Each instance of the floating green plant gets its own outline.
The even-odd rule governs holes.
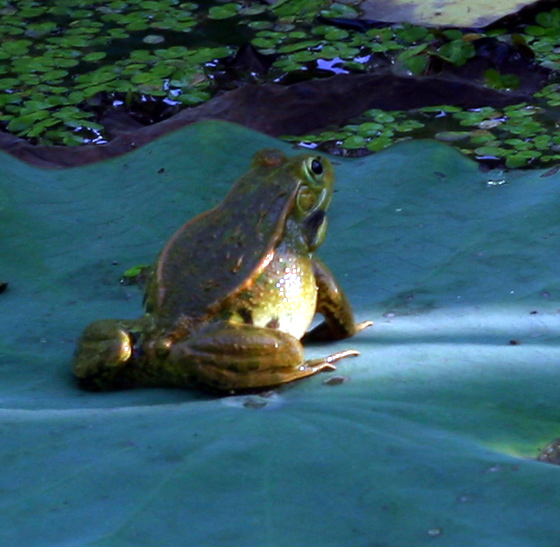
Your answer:
[[[487,86],[496,89],[503,89],[508,90],[512,89],[516,89],[520,86],[520,81],[519,77],[513,74],[502,74],[494,69],[489,69],[484,72],[485,82]]]
[[[171,0],[133,2],[115,1],[97,5],[77,0],[66,0],[64,7],[53,0],[44,2],[40,7],[33,0],[22,0],[16,3],[0,2],[0,29],[3,39],[0,49],[0,123],[18,135],[46,143],[76,144],[89,141],[91,130],[102,132],[103,128],[91,120],[93,113],[83,109],[87,100],[102,92],[146,94],[163,97],[190,105],[210,98],[211,81],[207,78],[196,78],[196,74],[204,74],[205,64],[231,54],[232,48],[227,46],[186,48],[172,43],[162,49],[165,37],[161,32],[188,33],[209,8],[200,9],[196,3]],[[140,38],[148,49],[143,51],[132,47]],[[42,104],[38,105],[37,92],[41,93]]]
[[[209,9],[208,16],[211,19],[227,19],[234,16],[239,12],[241,8],[241,4],[233,3],[228,3],[215,6],[213,6]]]
[[[94,106],[100,95],[114,95],[125,108],[145,97],[178,107],[194,106],[211,98],[220,86],[216,77],[240,44],[249,42],[262,53],[275,56],[268,74],[251,77],[255,82],[280,81],[287,75],[299,71],[298,79],[343,72],[368,72],[379,58],[401,73],[423,74],[442,66],[460,68],[476,56],[479,36],[460,29],[434,29],[408,24],[393,24],[361,31],[348,25],[342,28],[327,18],[358,18],[359,2],[336,2],[326,6],[323,0],[280,0],[271,6],[258,2],[217,1],[210,5],[176,0],[109,0],[100,4],[80,0],[10,1],[0,0],[0,28],[3,38],[0,48],[0,125],[18,135],[43,144],[74,144],[103,141],[104,128],[97,122]],[[542,112],[560,106],[560,85],[552,84],[535,96],[542,109],[528,103],[498,110],[485,108],[467,110],[446,105],[409,112],[368,111],[354,123],[292,140],[350,155],[375,152],[401,140],[414,137],[432,137],[449,142],[473,157],[491,159],[515,167],[558,161],[560,150],[556,126]],[[560,8],[537,14],[534,23],[513,33],[500,28],[487,33],[554,68],[560,67]],[[482,77],[486,86],[507,91],[519,87],[518,77],[489,68]]]
[[[364,113],[356,123],[346,125],[339,130],[332,130],[321,132],[316,135],[308,135],[301,137],[295,137],[287,136],[282,138],[291,142],[297,142],[308,147],[317,147],[343,155],[360,155],[367,151],[372,152],[380,151],[395,143],[408,138],[408,133],[424,126],[421,122],[408,119],[408,113],[401,111],[389,112],[377,109],[371,109]]]
[[[129,285],[138,285],[143,286],[146,282],[152,268],[151,265],[141,264],[132,267],[128,269],[123,273],[120,281],[122,285],[128,286]]]
[[[424,107],[413,112],[401,111],[386,111],[373,109],[366,112],[352,123],[341,128],[298,137],[282,137],[288,141],[346,156],[355,156],[370,152],[376,152],[409,138],[432,138],[455,145],[465,154],[493,166],[501,165],[510,168],[526,167],[560,161],[560,132],[544,118],[546,110],[523,102],[500,110],[490,107],[466,110],[459,107],[447,105]],[[543,96],[555,96],[557,85],[552,85],[541,92]],[[465,128],[459,131],[439,130],[441,124]]]

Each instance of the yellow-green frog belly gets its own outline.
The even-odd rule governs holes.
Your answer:
[[[239,299],[243,302],[243,307],[238,307],[237,312],[229,319],[235,323],[250,323],[256,326],[278,329],[299,339],[304,335],[312,321],[316,312],[317,300],[317,288],[311,260],[309,256],[302,255],[292,250],[286,245],[280,244],[265,269],[257,276],[252,284],[244,294],[239,295]]]

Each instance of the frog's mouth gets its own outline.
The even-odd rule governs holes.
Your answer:
[[[303,220],[303,231],[310,250],[312,251],[322,244],[326,236],[327,227],[328,223],[326,213],[323,209],[316,209]]]

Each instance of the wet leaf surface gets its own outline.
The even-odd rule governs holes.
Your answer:
[[[559,533],[560,476],[557,467],[535,459],[560,433],[557,388],[560,379],[558,245],[559,173],[542,171],[481,173],[477,165],[446,145],[428,141],[406,142],[364,159],[336,158],[337,190],[331,207],[327,240],[319,253],[344,286],[359,318],[376,320],[372,328],[349,341],[306,348],[310,358],[353,346],[362,355],[339,365],[337,374],[351,381],[325,387],[325,374],[261,396],[215,399],[190,391],[152,389],[102,394],[81,392],[70,378],[71,355],[82,327],[102,317],[137,317],[143,299],[137,287],[119,284],[123,270],[151,262],[173,231],[191,216],[214,205],[249,164],[256,149],[278,146],[290,154],[290,145],[225,122],[205,122],[170,133],[133,152],[85,167],[59,170],[38,168],[1,153],[0,208],[2,278],[10,283],[0,300],[5,319],[0,322],[0,457],[5,463],[0,474],[4,494],[0,516],[0,542],[7,545],[206,545],[228,541],[249,545],[354,545],[375,542],[390,545],[495,545],[549,547]],[[546,452],[557,453],[557,442]]]

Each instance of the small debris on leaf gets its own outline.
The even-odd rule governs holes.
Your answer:
[[[547,177],[551,176],[555,174],[559,171],[560,167],[560,166],[555,166],[550,169],[546,171],[542,174],[539,176],[543,177]]]
[[[540,452],[536,459],[538,461],[539,461],[555,465],[560,465],[560,438],[557,438],[550,443],[544,448]]]
[[[342,384],[347,382],[351,379],[349,377],[340,375],[336,375],[338,376],[332,376],[328,378],[323,381],[323,385],[333,386]]]
[[[267,406],[268,403],[267,400],[262,397],[256,396],[247,396],[243,403],[243,407],[248,408],[258,409]]]
[[[122,277],[120,280],[120,284],[124,286],[139,285],[137,286],[143,287],[146,285],[149,275],[151,271],[151,266],[147,265],[139,265],[130,268],[124,272]]]

